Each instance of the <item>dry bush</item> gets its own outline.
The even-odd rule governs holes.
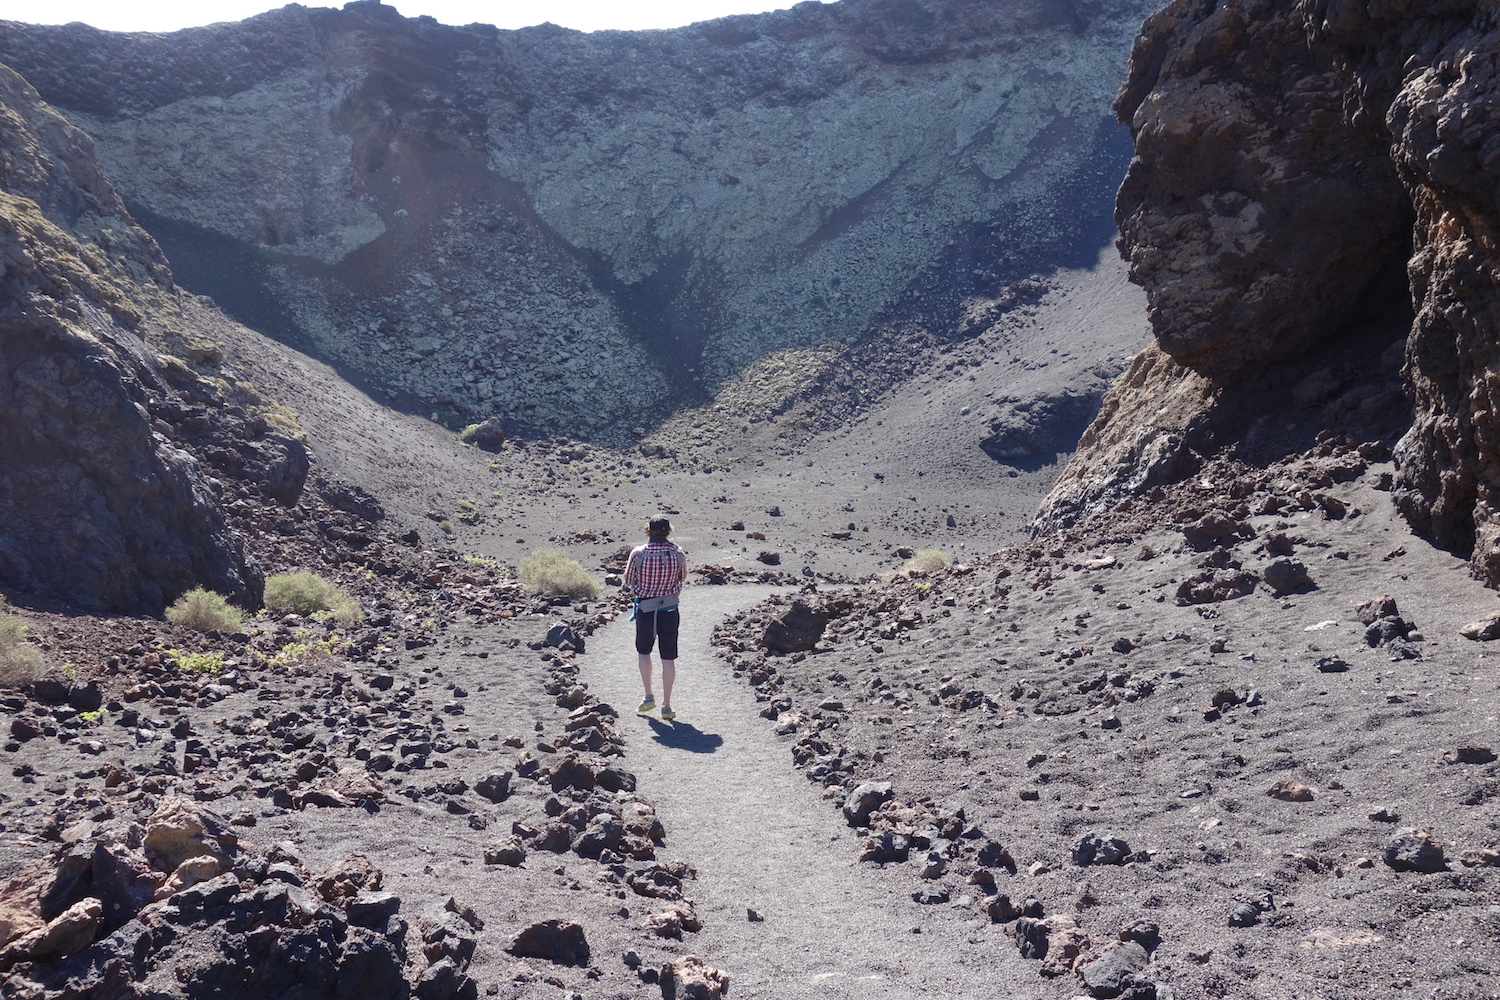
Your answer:
[[[5,612],[6,602],[0,597],[0,687],[14,687],[36,679],[42,672],[44,664],[40,651],[25,640],[29,627],[18,618]]]
[[[570,558],[559,548],[548,548],[534,552],[522,561],[519,570],[520,581],[528,588],[539,594],[550,596],[563,596],[592,599],[600,594],[600,586],[577,561]]]
[[[215,592],[199,587],[186,592],[166,610],[165,615],[168,621],[174,624],[202,631],[216,630],[230,632],[239,631],[243,620],[243,612],[229,603],[225,597]]]
[[[908,573],[914,572],[928,574],[940,571],[950,566],[952,562],[952,555],[942,550],[934,548],[921,549],[910,559],[903,564],[902,571]]]
[[[274,574],[266,578],[264,603],[269,610],[281,612],[293,612],[305,616],[329,615],[343,625],[353,625],[363,620],[364,612],[356,599],[333,583],[306,569]]]

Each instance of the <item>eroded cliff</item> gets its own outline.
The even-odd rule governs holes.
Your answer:
[[[191,288],[209,292],[249,324],[314,350],[404,397],[473,420],[497,414],[511,424],[609,438],[715,392],[725,379],[777,348],[846,344],[896,328],[944,338],[1017,301],[1016,284],[1041,266],[1092,257],[1109,236],[1108,205],[1129,150],[1106,108],[1147,2],[848,0],[655,32],[576,32],[545,26],[515,32],[406,19],[376,2],[353,2],[340,11],[288,7],[244,22],[163,35],[112,35],[84,27],[0,24],[0,53],[95,138],[105,167]]]
[[[157,354],[168,342],[190,351],[192,333],[180,320],[170,270],[152,239],[135,225],[93,156],[90,139],[49,108],[17,74],[0,65],[0,582],[89,608],[157,613],[172,597],[197,584],[212,587],[253,608],[261,599],[261,574],[245,552],[242,538],[226,526],[215,483],[206,477],[196,461],[155,429],[149,408],[223,394],[181,361]]]
[[[1059,526],[1159,483],[1194,473],[1205,454],[1231,447],[1251,461],[1306,446],[1317,433],[1396,440],[1398,504],[1413,525],[1442,545],[1471,553],[1475,572],[1500,584],[1500,532],[1496,509],[1495,329],[1500,135],[1495,118],[1499,31],[1492,8],[1476,3],[1399,2],[1378,6],[1334,0],[1306,0],[1298,4],[1174,2],[1145,22],[1115,109],[1134,135],[1136,154],[1116,205],[1121,249],[1148,294],[1156,343],[1117,384],[1040,517],[1042,526]],[[1399,378],[1410,405],[1399,405],[1390,393]]]

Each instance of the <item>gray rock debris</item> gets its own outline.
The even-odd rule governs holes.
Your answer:
[[[1403,828],[1392,834],[1385,842],[1383,856],[1385,863],[1394,870],[1427,873],[1434,873],[1447,870],[1443,845],[1426,830],[1414,828]]]
[[[1094,833],[1089,833],[1081,837],[1072,850],[1072,861],[1077,866],[1102,865],[1123,865],[1129,858],[1132,852],[1128,844],[1124,839],[1112,834],[1099,835]]]
[[[843,805],[843,815],[850,826],[859,827],[868,825],[870,814],[893,797],[893,785],[889,782],[866,782],[861,784],[848,794]]]

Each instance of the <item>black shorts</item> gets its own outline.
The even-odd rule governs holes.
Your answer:
[[[678,655],[678,635],[680,624],[680,613],[678,607],[637,613],[636,622],[636,647],[639,654],[651,654],[656,638],[660,638],[660,655],[663,660],[675,660]]]

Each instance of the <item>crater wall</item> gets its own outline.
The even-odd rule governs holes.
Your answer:
[[[606,439],[711,394],[725,379],[774,349],[855,341],[898,320],[950,337],[974,299],[1003,299],[1003,288],[1055,263],[1088,262],[1113,233],[1108,211],[1130,148],[1107,108],[1148,1],[848,0],[661,31],[580,33],[548,25],[519,31],[446,26],[365,0],[338,11],[291,6],[239,23],[153,36],[0,22],[0,53],[95,138],[102,164],[175,261],[194,259],[193,286],[256,314],[240,317],[433,409]]]
[[[173,598],[196,584],[211,587],[253,608],[261,602],[261,571],[245,555],[243,539],[225,525],[216,483],[204,475],[197,462],[156,430],[148,406],[179,397],[179,386],[192,392],[217,392],[183,363],[161,357],[147,341],[169,336],[162,324],[176,300],[170,270],[151,238],[137,227],[95,161],[89,138],[51,110],[17,74],[0,65],[0,582],[94,609],[157,613]]]

